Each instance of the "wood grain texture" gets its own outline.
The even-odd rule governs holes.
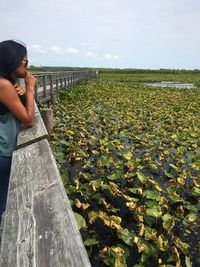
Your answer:
[[[19,132],[17,140],[17,149],[23,147],[27,146],[27,145],[31,144],[40,140],[48,137],[48,133],[45,126],[40,114],[39,110],[36,104],[35,105],[35,125],[31,128],[25,128]]]
[[[91,267],[90,263],[77,226],[71,207],[70,203],[63,186],[62,181],[49,145],[48,140],[42,140],[14,152],[12,166],[7,207],[4,219],[4,227],[2,235],[2,239],[0,255],[0,267]]]

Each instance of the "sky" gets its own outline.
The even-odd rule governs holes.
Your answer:
[[[30,65],[41,66],[56,66],[104,68],[130,68],[153,69],[167,68],[168,69],[200,69],[200,0],[81,0],[0,0],[0,41],[11,39],[23,41],[27,46]]]

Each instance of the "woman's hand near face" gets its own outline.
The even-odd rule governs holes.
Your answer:
[[[25,90],[17,84],[15,84],[14,87],[18,95],[21,96],[25,95]]]
[[[35,85],[36,81],[36,78],[31,74],[29,74],[31,73],[27,71],[25,78],[25,82],[27,90],[34,90]]]

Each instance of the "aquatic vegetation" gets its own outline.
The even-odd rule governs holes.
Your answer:
[[[55,118],[55,126],[54,131],[51,135],[50,143],[57,161],[66,190],[71,202],[92,266],[138,267],[147,266],[162,266],[171,267],[200,265],[200,131],[200,90],[192,89],[152,88],[126,79],[125,81],[106,80],[92,81],[78,86],[72,89],[61,92],[59,102],[53,106]]]

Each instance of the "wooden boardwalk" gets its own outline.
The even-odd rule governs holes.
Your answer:
[[[66,88],[64,89],[70,88],[76,85],[84,82],[89,80],[90,79],[98,78],[98,73],[99,72],[90,70],[88,71],[76,71],[72,72],[68,71],[59,73],[58,72],[44,73],[33,74],[37,77],[37,81],[35,89],[35,99],[37,104],[40,104],[46,102],[51,101],[55,94],[59,95],[59,90]]]

